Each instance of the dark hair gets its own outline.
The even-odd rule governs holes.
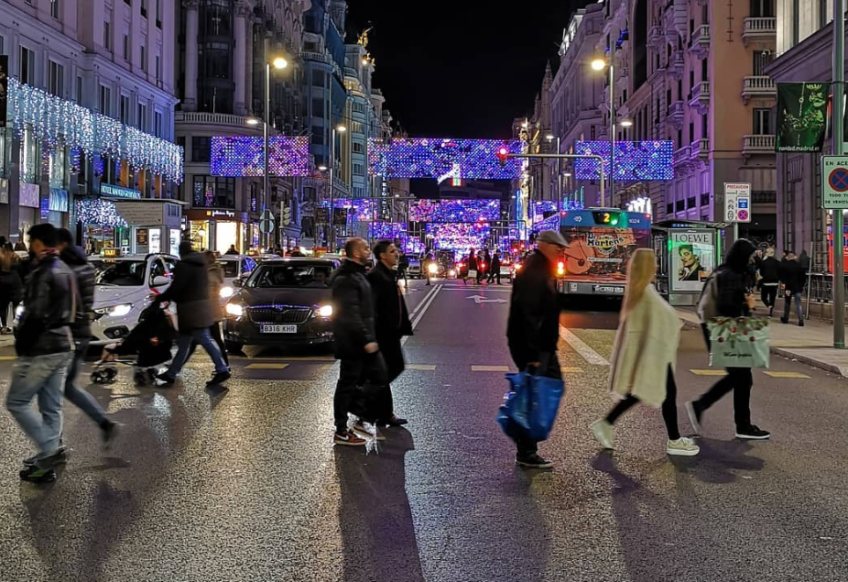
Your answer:
[[[74,239],[73,235],[69,229],[63,228],[59,228],[57,231],[57,237],[59,244],[66,244],[70,246],[74,246]]]
[[[182,240],[179,245],[178,250],[180,257],[183,257],[193,252],[193,247],[191,241]]]
[[[678,254],[680,254],[683,250],[687,250],[691,253],[694,253],[694,248],[692,244],[683,244],[678,247]]]
[[[390,246],[394,244],[391,240],[386,239],[382,239],[377,242],[373,248],[373,252],[375,259],[379,260],[382,254],[386,252]]]
[[[354,237],[347,240],[344,247],[344,252],[346,257],[350,258],[353,256],[356,246],[363,241],[363,239]]]
[[[34,240],[38,240],[48,247],[56,247],[58,243],[57,229],[52,224],[46,223],[41,223],[30,228],[27,234],[30,238],[30,241]]]

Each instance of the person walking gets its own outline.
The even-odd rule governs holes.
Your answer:
[[[746,239],[739,239],[733,244],[728,253],[725,262],[716,269],[714,285],[706,283],[698,308],[701,324],[708,350],[712,347],[707,322],[714,317],[735,317],[750,316],[754,305],[754,297],[747,283],[749,260],[755,249],[754,245]],[[770,438],[770,433],[751,423],[750,398],[753,381],[751,368],[732,367],[726,369],[727,375],[717,382],[712,388],[695,400],[686,403],[685,407],[696,434],[702,433],[701,424],[703,413],[731,390],[734,394],[734,416],[737,438],[748,440],[761,440]]]
[[[559,308],[554,276],[554,267],[567,243],[560,233],[552,230],[541,231],[536,239],[538,248],[527,259],[513,285],[510,302],[507,329],[508,346],[512,359],[520,371],[524,371],[561,380],[562,376],[557,355],[557,345],[559,337]],[[538,443],[524,435],[515,439],[517,450],[516,463],[520,466],[532,468],[550,468],[553,464],[538,454]]]
[[[805,325],[802,303],[804,289],[806,285],[806,274],[803,268],[794,252],[790,252],[787,256],[787,260],[781,265],[780,272],[780,280],[784,287],[784,311],[781,321],[784,324],[788,324],[792,302],[795,301],[795,308],[799,326]]]
[[[14,318],[15,311],[23,297],[24,285],[19,273],[17,255],[11,250],[5,247],[0,250],[0,334],[9,334],[13,332],[11,328]]]
[[[698,454],[699,448],[692,439],[681,437],[678,426],[676,398],[677,392],[674,371],[680,334],[681,321],[676,312],[659,294],[654,287],[657,268],[657,255],[651,249],[637,249],[631,258],[627,271],[627,284],[621,312],[621,318],[614,342],[610,376],[610,390],[619,401],[603,419],[599,419],[589,427],[604,448],[613,449],[613,426],[618,418],[638,402],[661,409],[668,436],[666,451],[669,455],[693,456]]]
[[[484,280],[488,273],[491,268],[491,258],[488,249],[484,249],[483,256],[478,258],[477,284],[481,284],[481,281]]]
[[[426,278],[426,284],[427,286],[431,285],[431,275],[432,277],[430,266],[434,264],[434,257],[432,253],[428,252],[426,254],[422,264],[422,270],[424,270]]]
[[[366,275],[372,290],[374,305],[376,339],[386,364],[387,372],[388,389],[381,391],[382,397],[378,405],[378,426],[404,426],[408,421],[395,415],[390,385],[406,369],[401,342],[402,337],[412,335],[412,328],[405,300],[398,284],[397,268],[399,260],[398,248],[390,240],[381,240],[374,246],[373,253],[376,263],[375,267]]]
[[[761,299],[764,304],[769,310],[769,318],[773,315],[778,289],[780,282],[780,271],[781,267],[780,263],[775,257],[775,250],[772,246],[765,250],[765,255],[759,266],[761,293]]]
[[[374,307],[371,287],[366,276],[366,265],[371,254],[367,242],[360,238],[350,238],[344,246],[345,257],[340,268],[331,277],[332,298],[335,310],[333,322],[333,330],[335,341],[335,357],[340,360],[340,373],[334,396],[335,444],[352,446],[365,445],[366,441],[348,428],[348,412],[358,416],[361,421],[376,422],[375,402],[379,402],[384,390],[388,390],[388,378],[386,366],[376,337]],[[360,422],[359,427],[364,428]]]
[[[477,278],[478,268],[478,259],[474,249],[472,248],[470,251],[468,259],[468,275],[470,275],[473,271],[475,279]]]
[[[209,329],[210,335],[217,345],[226,364],[229,368],[229,361],[223,336],[222,323],[226,318],[225,308],[221,300],[221,290],[224,285],[224,273],[216,255],[213,251],[207,251],[203,254],[208,264],[207,270],[209,285],[209,295],[214,322]]]
[[[200,344],[209,355],[215,366],[215,376],[205,384],[209,386],[218,385],[230,378],[231,374],[220,350],[211,337],[209,329],[215,321],[210,299],[208,267],[206,259],[201,255],[193,251],[190,241],[182,241],[179,246],[180,259],[175,269],[172,283],[169,288],[154,299],[158,303],[172,301],[177,304],[177,312],[179,333],[177,352],[168,370],[157,376],[159,386],[174,384],[177,376],[186,362],[193,342]]]
[[[39,447],[36,455],[24,461],[24,466],[19,475],[22,480],[39,483],[50,482],[56,479],[54,467],[67,459],[60,445],[62,430],[62,394],[67,373],[72,357],[73,339],[70,326],[74,322],[77,302],[77,294],[74,274],[59,258],[56,228],[46,223],[33,226],[28,232],[31,248],[37,261],[26,284],[23,299],[23,310],[19,324],[15,329],[15,348],[18,356],[13,365],[11,382],[6,399],[6,407],[24,432]],[[37,400],[38,413],[32,407],[32,400]]]
[[[496,250],[492,258],[491,265],[488,278],[488,283],[493,283],[497,278],[497,284],[501,286],[501,275],[500,271],[501,265],[501,261],[500,252]]]
[[[58,249],[60,258],[73,272],[77,289],[79,293],[79,302],[76,307],[75,318],[71,326],[74,344],[74,354],[68,369],[64,386],[64,397],[86,414],[100,428],[104,448],[108,448],[114,441],[119,429],[119,424],[112,420],[93,396],[77,384],[76,380],[91,341],[92,333],[90,324],[93,319],[93,309],[95,289],[95,270],[88,261],[82,249],[75,246],[72,233],[67,229],[62,228],[57,230]]]

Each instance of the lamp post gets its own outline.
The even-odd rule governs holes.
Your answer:
[[[330,199],[329,217],[330,227],[328,242],[331,252],[335,252],[335,236],[334,213],[334,169],[336,164],[335,155],[335,149],[336,133],[345,133],[346,127],[340,124],[331,129],[331,141],[329,175]]]
[[[614,99],[615,94],[614,89],[614,65],[612,55],[610,55],[609,61],[601,58],[596,58],[591,61],[591,68],[596,71],[602,71],[607,67],[609,71],[609,106],[610,128],[610,158],[609,181],[609,190],[610,200],[614,201],[614,173],[615,145],[616,141],[615,136],[615,124],[616,117]],[[604,200],[600,205],[604,206]]]
[[[561,172],[561,158],[558,157],[556,161],[557,189],[556,196],[557,194],[557,207],[559,211],[562,211],[562,195]],[[546,135],[546,139],[549,143],[556,139],[556,153],[558,156],[561,152],[561,140],[559,136],[555,136],[551,134]]]

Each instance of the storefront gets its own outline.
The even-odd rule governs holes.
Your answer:
[[[40,209],[41,205],[39,191],[39,185],[33,183],[19,182],[19,230],[26,238],[26,234],[30,227],[40,222]]]
[[[245,253],[253,246],[254,226],[250,224],[248,213],[231,210],[213,209],[193,209],[187,210],[186,215],[191,240],[195,250],[212,250],[224,254],[232,245],[241,253]],[[258,227],[254,228],[258,234]]]
[[[77,200],[75,207],[78,233],[88,254],[101,254],[108,249],[115,249],[123,255],[130,254],[167,253],[177,255],[182,236],[181,225],[182,215],[181,202],[157,199],[131,200],[112,200],[104,198],[88,198]]]

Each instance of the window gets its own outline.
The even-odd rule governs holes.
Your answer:
[[[325,114],[324,102],[324,98],[312,99],[312,117],[319,117],[323,118]]]
[[[60,5],[59,7],[60,0],[50,0],[50,13],[52,17],[58,19],[60,12]]]
[[[156,111],[154,115],[154,132],[157,137],[163,137],[163,115],[160,111]]]
[[[146,50],[144,45],[141,45],[140,50],[140,66],[142,70],[146,72]]]
[[[161,0],[155,0],[156,12],[156,26],[161,29],[162,28],[161,13]]]
[[[326,76],[323,70],[312,70],[312,85],[316,87],[325,87],[325,78]]]
[[[364,132],[363,124],[360,122],[355,121],[351,123],[351,131],[354,133],[360,133],[360,134]]]
[[[764,70],[774,59],[774,54],[769,51],[760,51],[753,54],[753,74],[756,76],[765,76],[766,74]]]
[[[355,153],[364,153],[364,144],[363,144],[359,142],[354,142],[352,147],[352,151]]]
[[[49,64],[48,92],[57,97],[64,98],[64,68],[62,65],[51,60]]]
[[[364,189],[361,187],[354,187],[353,189],[354,197],[357,198],[363,198],[364,196]]]
[[[228,208],[235,209],[235,179],[212,176],[193,176],[193,193],[192,202],[194,207],[207,208]]]
[[[774,0],[750,0],[750,17],[775,17],[775,4]],[[821,4],[826,3],[826,0],[822,0]]]
[[[100,111],[103,115],[111,116],[111,89],[103,85],[100,85],[100,97],[99,101]]]
[[[363,103],[358,102],[354,102],[353,105],[353,111],[357,113],[364,113],[365,111],[365,107]]]
[[[123,95],[120,96],[119,113],[119,118],[122,124],[128,125],[130,116],[130,101],[129,96]]]
[[[76,76],[76,87],[75,92],[76,100],[77,104],[82,104],[83,98],[83,80],[81,76]]]
[[[191,156],[192,162],[210,162],[211,156],[211,138],[207,136],[192,136]]]
[[[710,194],[708,193],[704,193],[702,194],[701,195],[701,206],[709,206],[710,204]]]
[[[146,18],[147,16],[147,0],[141,0],[140,5],[140,12],[141,16]]]
[[[771,118],[771,109],[754,109],[754,122],[753,133],[756,135],[770,135],[774,133]]]
[[[129,60],[129,36],[125,33],[123,36],[123,57],[125,60]]]
[[[138,129],[142,131],[146,131],[147,123],[147,105],[145,104],[139,103],[137,109],[137,123]]]
[[[109,21],[104,21],[104,34],[103,41],[104,47],[108,50],[112,50],[111,39],[111,27]]]
[[[35,80],[35,56],[33,51],[21,45],[20,50],[20,68],[19,79],[21,83],[34,84]]]
[[[364,176],[364,165],[360,163],[354,163],[353,166],[353,174],[356,176]]]
[[[324,131],[323,127],[318,126],[314,127],[311,136],[311,143],[314,145],[324,145]]]

